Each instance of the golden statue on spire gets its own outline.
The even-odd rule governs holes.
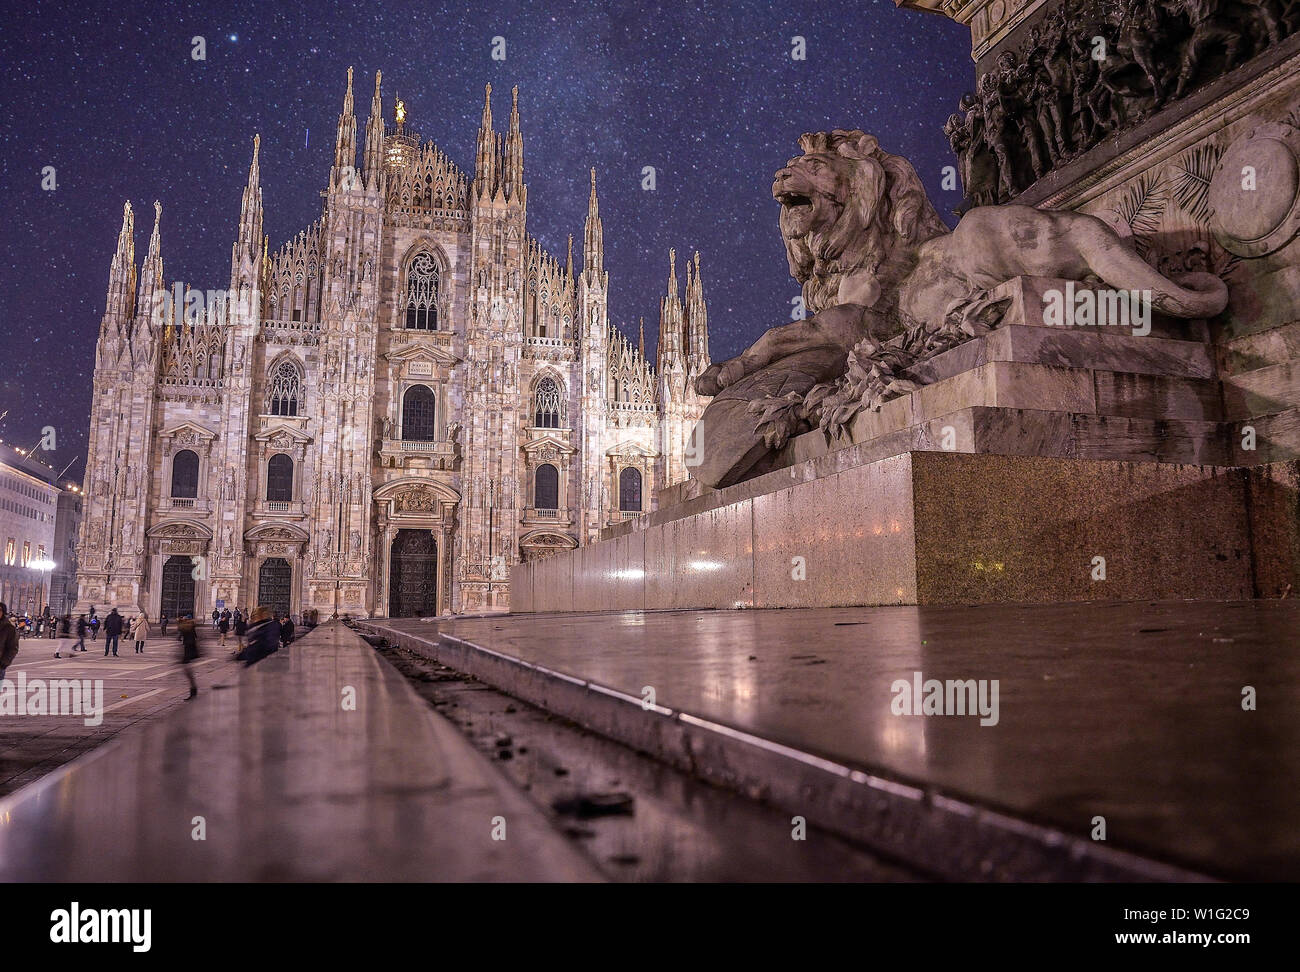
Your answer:
[[[395,109],[397,125],[400,129],[404,125],[404,121],[406,114],[405,106],[403,101],[400,99],[396,101]]]

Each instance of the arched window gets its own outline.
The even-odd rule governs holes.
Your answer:
[[[294,465],[292,458],[288,454],[279,453],[271,457],[268,463],[266,497],[268,501],[286,502],[292,500],[293,474]]]
[[[543,378],[537,385],[535,396],[535,427],[548,428],[560,428],[563,417],[563,401],[558,383],[552,378],[548,376]]]
[[[401,438],[408,441],[433,441],[435,437],[435,395],[427,386],[417,385],[407,390],[403,397]]]
[[[171,496],[177,498],[196,498],[197,494],[199,470],[199,456],[192,450],[182,450],[173,456],[172,465]]]
[[[439,275],[437,265],[429,253],[420,253],[411,262],[408,269],[407,284],[406,315],[405,327],[409,329],[434,330],[438,328],[437,311],[437,302],[439,286]]]
[[[553,510],[558,509],[558,470],[553,464],[545,463],[538,467],[535,473],[534,496],[534,506],[538,509]]]
[[[626,512],[642,512],[642,478],[640,470],[632,467],[626,467],[620,472],[619,481],[619,510]]]
[[[269,415],[297,416],[299,412],[299,405],[301,398],[302,376],[297,366],[291,361],[285,360],[278,364],[271,372],[268,391]]]

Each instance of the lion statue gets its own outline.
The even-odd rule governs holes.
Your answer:
[[[1176,318],[1210,318],[1227,306],[1227,286],[1212,273],[1184,273],[1176,283],[1149,265],[1101,219],[1080,213],[1007,205],[972,208],[950,232],[929,201],[917,173],[908,160],[881,150],[875,137],[856,130],[803,134],[798,143],[804,152],[775,173],[772,194],[781,207],[779,220],[791,274],[800,284],[808,318],[771,328],[739,356],[712,365],[694,381],[697,393],[713,397],[694,432],[691,447],[693,477],[716,489],[766,472],[789,437],[819,422],[825,427],[857,410],[864,395],[872,402],[918,387],[907,375],[907,366],[988,330],[1001,314],[987,293],[1018,275],[1101,282],[1118,290],[1150,293],[1153,308]]]

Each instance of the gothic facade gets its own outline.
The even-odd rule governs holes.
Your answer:
[[[685,445],[703,407],[691,383],[709,364],[707,318],[698,254],[686,263],[683,293],[672,253],[654,364],[631,342],[611,323],[594,168],[579,266],[550,254],[529,233],[517,88],[505,134],[494,131],[488,85],[472,175],[407,128],[400,101],[394,127],[384,125],[378,74],[359,160],[350,71],[321,218],[272,252],[264,235],[257,138],[233,248],[228,291],[206,292],[164,283],[159,203],[144,264],[134,263],[133,212],[126,204],[97,348],[78,575],[78,609],[111,603],[152,616],[264,603],[280,611],[400,617],[507,609],[509,564],[590,542],[603,527],[649,509],[654,490],[686,478]]]

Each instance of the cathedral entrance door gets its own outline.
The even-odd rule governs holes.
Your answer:
[[[400,529],[392,543],[390,561],[390,594],[389,617],[427,617],[437,614],[437,546],[431,531]]]
[[[161,611],[174,620],[193,614],[195,609],[195,582],[193,574],[195,565],[190,556],[175,555],[168,558],[163,567],[161,587]]]
[[[290,593],[292,578],[292,568],[284,558],[266,558],[259,569],[258,606],[267,606],[277,619],[287,616],[290,610]]]

